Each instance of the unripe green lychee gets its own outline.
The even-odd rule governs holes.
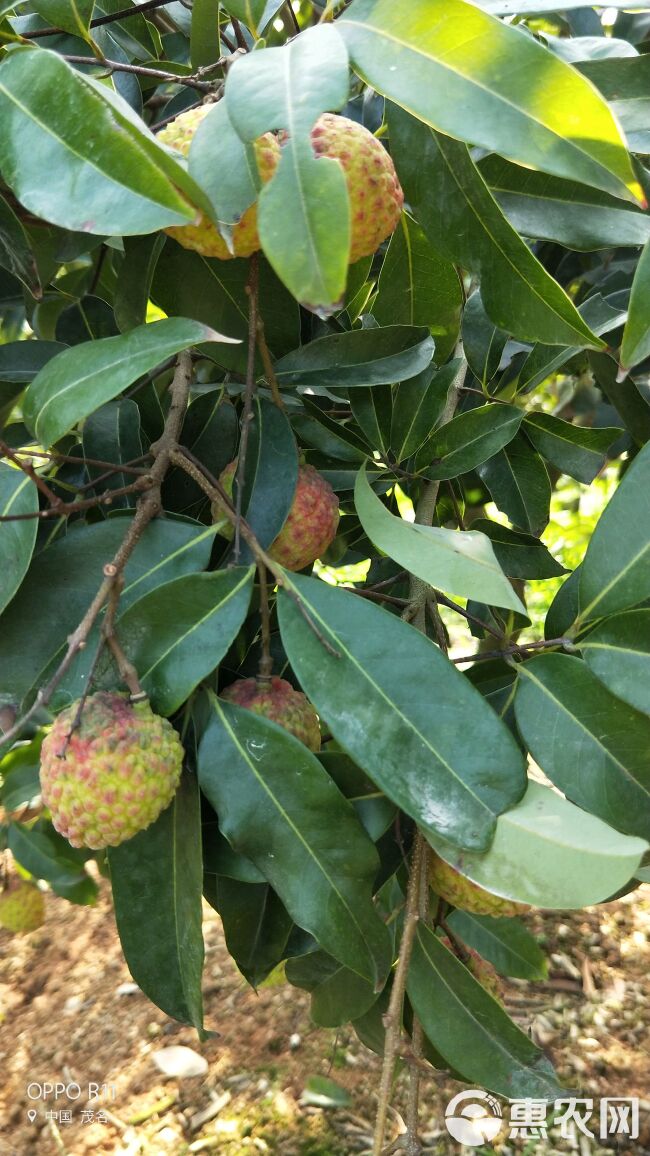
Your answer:
[[[444,900],[455,907],[479,915],[489,915],[497,917],[513,916],[528,910],[528,906],[490,893],[468,879],[432,851],[429,858],[429,882],[434,891]]]
[[[31,932],[43,924],[45,916],[44,897],[35,885],[22,881],[10,885],[0,896],[0,926],[15,934],[21,934]]]
[[[233,229],[232,237],[233,253],[229,249],[215,224],[201,212],[198,224],[168,227],[165,231],[184,247],[199,252],[202,256],[228,260],[234,257],[247,257],[260,248],[257,226],[257,204],[253,203],[244,213]],[[187,156],[194,135],[200,124],[214,106],[210,104],[183,112],[157,134],[158,140]],[[256,141],[254,147],[260,178],[264,182],[269,180],[276,168],[280,151],[277,139],[268,132]]]
[[[71,731],[77,712],[77,704],[73,704],[58,716],[42,744],[40,776],[43,801],[50,811],[54,827],[74,846],[95,849],[119,845],[150,825],[170,803],[177,789],[182,769],[183,749],[178,735],[168,720],[154,714],[148,702],[131,704],[125,696],[98,691],[85,702],[78,727]]]
[[[381,242],[393,233],[399,221],[404,197],[391,157],[381,143],[363,126],[345,117],[327,113],[319,118],[311,132],[312,146],[317,157],[325,156],[339,160],[344,170],[350,202],[351,249],[350,264],[374,253]]]
[[[460,961],[464,964],[473,976],[490,995],[502,1004],[503,994],[501,984],[496,970],[490,962],[486,960],[474,949],[463,945],[463,956]],[[443,936],[442,941],[446,947],[458,957],[458,953],[449,937]]]
[[[294,500],[282,529],[268,550],[269,556],[288,570],[299,571],[309,565],[322,555],[335,537],[339,521],[338,499],[328,481],[311,465],[300,465]],[[224,468],[219,480],[228,495],[232,495],[237,463],[236,459]],[[212,508],[213,519],[217,521],[223,518],[222,506],[214,501]],[[226,538],[231,539],[234,533],[229,524],[220,531]]]
[[[276,675],[267,680],[250,678],[238,681],[222,691],[220,697],[227,701],[250,710],[256,714],[261,715],[283,727],[301,741],[311,750],[315,752],[320,750],[321,736],[318,716],[313,706],[302,692],[296,690],[285,680]]]

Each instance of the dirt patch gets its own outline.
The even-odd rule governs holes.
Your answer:
[[[353,1032],[315,1029],[309,1019],[309,997],[285,985],[252,992],[227,955],[218,917],[206,907],[204,931],[206,940],[205,995],[207,1025],[221,1034],[200,1045],[193,1031],[170,1020],[133,987],[114,928],[109,893],[105,884],[96,908],[76,908],[48,894],[46,926],[22,939],[0,936],[1,1064],[2,1068],[0,1156],[174,1156],[203,1151],[235,1156],[271,1153],[280,1156],[338,1156],[367,1151],[380,1061],[360,1044]],[[619,1137],[618,1152],[650,1154],[650,1006],[647,977],[650,966],[650,887],[623,900],[568,917],[533,915],[528,923],[552,955],[552,971],[548,984],[507,983],[505,992],[508,1009],[551,1057],[566,1085],[583,1097],[640,1097],[641,1133],[637,1141]],[[446,1102],[461,1087],[443,1076],[425,1081],[423,1118],[426,1153],[459,1154],[462,1148],[448,1137],[443,1124]],[[152,1060],[152,1052],[171,1044],[189,1046],[208,1060],[207,1075],[180,1080],[163,1078]],[[584,1136],[563,1140],[552,1133],[550,1138],[511,1140],[500,1151],[552,1154],[558,1152],[600,1153],[606,1149]],[[327,1075],[350,1093],[349,1106],[333,1112],[302,1103],[306,1080],[313,1075]],[[43,1084],[67,1086],[54,1103],[54,1092],[44,1099]],[[402,1106],[406,1075],[398,1081],[396,1107]],[[397,1111],[392,1121],[395,1135],[401,1127]]]

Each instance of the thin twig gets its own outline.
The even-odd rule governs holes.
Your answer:
[[[269,385],[274,403],[282,410],[286,409],[278,384],[273,367],[272,362],[265,335],[265,330],[262,317],[258,311],[257,324],[257,342],[263,364],[265,376]]]
[[[61,499],[57,499],[55,505],[43,508],[33,512],[13,515],[0,515],[0,523],[33,519],[45,520],[50,517],[60,517],[99,506],[111,505],[116,497],[143,491],[148,488],[150,475],[144,475],[126,486],[105,490],[102,494],[76,502],[65,503]]]
[[[257,326],[258,266],[257,253],[250,258],[250,270],[246,290],[249,300],[249,317],[246,383],[242,416],[240,443],[235,481],[235,508],[237,517],[234,539],[234,560],[238,564],[240,552],[240,532],[239,527],[241,519],[247,450],[250,426],[253,416],[253,402],[255,383],[255,365]]]
[[[272,673],[273,663],[270,646],[271,642],[269,596],[266,566],[259,560],[257,565],[260,591],[261,646],[261,655],[258,668],[258,683],[270,683]]]
[[[129,8],[123,9],[115,13],[98,17],[90,21],[89,27],[92,28],[112,23],[133,16],[162,7],[174,1],[172,0],[146,0],[146,2]],[[44,28],[21,33],[21,38],[27,40],[37,39],[62,34],[62,30],[55,27]]]
[[[56,506],[61,504],[61,500],[50,488],[44,479],[39,476],[36,472],[31,461],[23,461],[4,441],[0,440],[0,451],[3,457],[7,458],[24,473],[31,480],[50,503],[51,505]]]
[[[119,599],[124,583],[124,577],[121,573],[116,579],[109,594],[104,622],[102,628],[102,634],[113,656],[122,682],[128,687],[132,701],[141,701],[147,698],[146,694],[141,687],[136,669],[127,657],[118,639],[115,628],[115,621],[119,604]]]
[[[484,620],[472,613],[453,601],[436,589],[434,593],[438,603],[447,607],[462,616],[467,620],[475,623],[484,629],[495,638],[501,640],[502,634]]]
[[[235,34],[238,46],[245,51],[248,52],[248,46],[243,31],[239,22],[235,17],[231,17],[231,22],[233,30]]]
[[[533,651],[559,647],[571,650],[575,649],[575,644],[570,638],[557,638],[526,643],[514,644],[498,650],[479,652],[474,654],[451,658],[452,662],[456,664],[470,663],[520,654],[525,654],[529,651]]]
[[[114,61],[103,57],[88,57],[69,54],[61,54],[63,59],[73,64],[99,67],[111,73],[116,72],[122,72],[144,77],[157,79],[159,83],[175,83],[196,89],[202,92],[210,92],[213,88],[213,82],[199,80],[192,75],[180,76],[144,66]]]

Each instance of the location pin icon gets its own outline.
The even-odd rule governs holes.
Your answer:
[[[35,1109],[29,1109],[27,1113],[28,1118],[31,1124],[34,1122],[36,1118],[38,1113]]]

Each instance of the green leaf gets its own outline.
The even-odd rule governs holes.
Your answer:
[[[40,779],[40,754],[42,735],[38,734],[31,742],[14,746],[4,758],[0,759],[0,801],[5,811],[10,812],[36,799],[41,794]]]
[[[33,0],[32,7],[49,25],[63,30],[73,36],[79,37],[92,44],[89,27],[94,5],[94,0]]]
[[[256,37],[259,33],[258,26],[266,8],[267,0],[228,0],[225,6],[230,14],[245,24]]]
[[[337,1027],[365,1013],[375,1001],[377,997],[372,985],[362,977],[343,966],[335,959],[323,951],[318,951],[286,961],[286,977],[290,983],[309,992],[312,996],[310,1012],[312,1020],[320,1027]]]
[[[412,0],[396,25],[393,0],[355,0],[337,24],[347,44],[354,67],[370,85],[435,129],[447,135],[499,153],[521,164],[575,179],[628,199],[644,200],[617,123],[605,101],[575,71],[522,30],[499,21],[462,0]],[[516,62],[516,67],[504,67],[504,62]]]
[[[542,458],[520,434],[495,456],[478,467],[477,472],[488,489],[497,508],[507,515],[514,525],[535,535],[540,534],[548,523],[551,497],[551,483]]]
[[[572,627],[578,615],[578,592],[580,577],[580,567],[578,566],[569,576],[559,588],[548,610],[544,626],[544,635],[546,639],[564,637]]]
[[[283,142],[280,162],[270,181],[263,186],[258,200],[258,228],[262,248],[279,278],[302,304],[326,317],[342,305],[350,250],[350,208],[345,177],[340,162],[325,157],[315,158],[309,134],[319,115],[327,109],[338,108],[347,100],[349,82],[347,52],[335,26],[326,23],[309,29],[284,46],[241,56],[230,69],[226,86],[226,100],[229,117],[243,141],[251,142],[269,129],[287,129],[288,139]],[[265,90],[265,100],[259,101],[259,92]]]
[[[623,129],[631,152],[649,153],[650,149],[650,134],[648,130],[648,114],[650,110],[650,63],[644,55],[633,55],[625,59],[584,60],[577,64],[577,68],[600,92],[607,100],[614,115]]]
[[[168,318],[151,324],[140,326],[127,333],[66,349],[44,367],[30,384],[24,400],[24,419],[44,446],[52,445],[75,424],[115,397],[142,375],[152,370],[172,355],[201,341],[234,341],[197,322],[179,318]]]
[[[458,531],[408,522],[390,512],[373,492],[363,467],[359,472],[355,488],[355,505],[364,530],[374,545],[429,585],[468,598],[480,598],[489,603],[525,613],[525,609],[499,565],[488,538],[473,531]]]
[[[119,331],[125,332],[145,323],[151,285],[157,262],[164,244],[165,239],[162,233],[133,238],[123,237],[124,257],[118,272],[114,302],[114,317]]]
[[[190,450],[217,479],[222,471],[235,457],[239,425],[237,413],[233,405],[223,398],[223,390],[217,388],[200,395],[191,402],[184,421],[180,442]],[[163,487],[164,508],[176,510],[181,513],[206,507],[208,501],[200,486],[180,468],[170,470]]]
[[[199,746],[199,777],[202,790],[219,815],[220,827],[234,849],[242,852],[257,865],[284,903],[295,922],[315,936],[324,949],[374,985],[383,986],[390,963],[389,937],[371,903],[371,886],[378,866],[375,848],[359,824],[352,809],[310,751],[289,733],[265,719],[212,697],[210,717]]]
[[[204,882],[204,892],[209,902],[220,913],[227,949],[245,978],[254,988],[262,983],[287,955],[289,938],[294,927],[293,921],[278,896],[266,882],[254,883],[207,875]]]
[[[553,241],[575,250],[587,252],[604,248],[643,245],[650,236],[650,218],[641,209],[622,203],[614,197],[597,189],[514,165],[494,154],[480,161],[477,167],[512,226],[523,236]]]
[[[4,61],[0,83],[0,114],[4,128],[0,143],[0,166],[5,180],[25,207],[38,216],[69,229],[102,234],[138,234],[193,220],[196,211],[173,185],[174,174],[180,187],[184,182],[182,168],[150,137],[146,143],[143,122],[139,132],[126,130],[128,106],[104,86],[96,87],[54,52],[22,46],[14,48]],[[52,92],[57,92],[57,101],[52,103]]]
[[[615,696],[643,713],[650,715],[650,609],[642,609],[623,612],[613,616],[598,624],[579,644],[587,665]]]
[[[193,72],[201,67],[215,63],[221,57],[221,46],[219,30],[219,0],[194,0],[192,7],[192,13],[190,43],[190,61]]]
[[[38,518],[34,516],[24,520],[0,521],[0,611],[4,610],[20,586],[30,562],[36,539]],[[18,515],[35,515],[39,508],[38,491],[34,482],[21,470],[0,462],[0,517],[12,517]]]
[[[635,874],[649,845],[644,840],[619,833],[600,819],[576,806],[551,789],[531,780],[523,798],[516,806],[499,817],[495,838],[486,855],[467,854],[439,837],[429,840],[442,857],[478,885],[505,898],[543,908],[563,910],[577,909],[605,901],[623,887]]]
[[[129,462],[142,457],[142,445],[140,433],[140,412],[137,405],[132,399],[123,398],[103,406],[88,418],[84,424],[82,440],[84,456],[116,465]],[[97,487],[97,493],[126,486],[134,481],[133,474],[117,472],[106,478],[104,468],[88,464],[87,468],[90,478],[102,478]],[[137,495],[130,494],[116,497],[111,505],[113,509],[135,506]]]
[[[426,477],[435,480],[454,478],[475,468],[492,457],[515,438],[523,417],[523,412],[514,406],[491,403],[460,414],[441,427],[427,445],[427,452],[432,455],[433,463],[426,471]]]
[[[425,443],[443,415],[450,388],[457,376],[461,363],[460,359],[454,359],[436,372],[433,364],[410,380],[399,384],[395,391],[391,428],[390,443],[398,463],[405,460]]]
[[[138,672],[143,688],[150,697],[154,711],[164,716],[175,713],[201,681],[215,669],[238,632],[246,615],[251,597],[253,569],[238,568],[184,576],[158,587],[132,605],[118,620],[119,635],[126,653]]]
[[[286,574],[278,599],[281,636],[290,662],[303,687],[338,742],[389,798],[415,819],[429,837],[442,832],[461,847],[485,850],[492,839],[497,814],[520,798],[524,785],[522,756],[510,734],[483,699],[429,639],[388,612],[340,588],[332,588],[319,580]],[[474,742],[470,747],[462,738],[469,715],[472,719]],[[299,596],[312,624],[305,618],[287,589]],[[313,624],[339,656],[330,654],[314,631]]]
[[[36,300],[42,298],[42,290],[38,271],[30,240],[20,220],[14,213],[5,199],[0,196],[0,265],[20,280]]]
[[[517,377],[516,386],[518,392],[530,392],[549,377],[555,371],[564,365],[580,351],[580,346],[568,346],[558,350],[556,346],[550,345],[536,344],[522,364]],[[599,294],[594,294],[580,306],[579,312],[595,333],[600,336],[618,327],[625,322],[628,311],[613,307]],[[588,357],[600,362],[606,362],[610,360],[606,355],[593,353]]]
[[[606,463],[608,449],[620,436],[623,431],[619,428],[597,428],[581,427],[544,412],[536,412],[525,415],[523,431],[543,458],[549,461],[564,473],[585,484],[590,484]]]
[[[462,335],[464,352],[470,369],[484,389],[497,373],[503,352],[508,338],[508,334],[494,326],[485,312],[480,292],[476,291],[469,297],[463,314]]]
[[[390,443],[391,420],[393,411],[391,386],[386,385],[354,390],[350,396],[350,403],[353,416],[371,448],[375,449],[385,457]]]
[[[641,362],[650,355],[650,321],[648,317],[648,296],[650,292],[650,241],[644,248],[635,271],[630,298],[628,319],[624,331],[620,357],[622,366],[628,368]]]
[[[192,139],[188,161],[189,172],[205,191],[210,201],[214,221],[220,226],[234,226],[244,213],[257,198],[261,184],[253,145],[245,143],[236,131],[229,117],[227,101],[221,99],[211,110],[200,124]],[[223,228],[223,236],[228,238],[228,228]]]
[[[262,547],[268,548],[280,532],[293,503],[298,479],[298,457],[295,439],[287,415],[270,401],[258,399],[255,404],[246,457],[242,511]],[[253,556],[246,544],[242,542],[241,557],[244,562],[253,561]],[[232,491],[236,497],[236,479]]]
[[[628,378],[621,382],[618,378],[618,366],[613,358],[605,354],[590,354],[588,360],[596,382],[607,399],[617,411],[633,441],[638,446],[643,446],[650,438],[650,401],[632,379]]]
[[[565,572],[564,568],[553,556],[542,542],[534,536],[510,529],[487,519],[477,519],[472,522],[472,529],[483,533],[490,539],[498,564],[508,577],[520,579],[544,579],[559,576]]]
[[[319,386],[328,388],[379,385],[410,379],[429,367],[434,351],[434,343],[425,327],[391,325],[383,327],[332,334],[318,339],[288,354],[277,362],[274,368],[279,386]]]
[[[0,345],[0,381],[23,383],[31,382],[40,370],[54,357],[65,350],[66,346],[59,342],[43,340],[27,340],[11,342]]]
[[[185,772],[175,798],[154,824],[119,846],[108,849],[108,854],[117,929],[129,971],[140,988],[160,1009],[173,1018],[192,1025],[203,1035],[201,980],[204,954],[201,903],[202,869],[200,827],[200,797],[196,777]]]
[[[0,620],[0,692],[5,691],[11,700],[20,703],[52,660],[59,661],[67,636],[78,624],[91,602],[102,580],[104,565],[116,554],[131,521],[119,516],[94,525],[76,528],[36,556],[18,593]],[[121,611],[159,584],[186,573],[203,569],[208,563],[214,538],[214,528],[168,519],[157,519],[149,524],[125,568],[125,585],[120,598]]]
[[[501,975],[531,980],[544,980],[548,973],[547,961],[536,940],[518,918],[497,918],[472,914],[456,908],[447,918],[446,922],[453,932],[469,947],[479,952],[482,957],[490,962]]]
[[[390,240],[379,278],[376,297],[372,306],[372,313],[380,325],[399,324],[427,326],[435,340],[438,362],[444,362],[454,349],[459,330],[463,291],[457,272],[452,263],[438,253],[431,245],[423,231],[411,217],[403,212],[400,224]]]
[[[407,984],[409,998],[427,1037],[448,1063],[468,1081],[502,1095],[513,1098],[555,1099],[563,1091],[546,1056],[509,1017],[501,1004],[490,995],[466,968],[429,928],[421,923],[417,929]]]
[[[45,830],[32,828],[13,821],[8,828],[7,844],[17,863],[37,879],[42,879],[49,883],[54,892],[74,903],[87,904],[93,902],[97,894],[97,885],[86,873],[81,862],[75,858],[71,848],[69,853],[63,851],[57,841],[56,833],[50,828],[52,835],[48,835]]]
[[[388,116],[393,154],[406,196],[429,238],[449,260],[469,270],[480,279],[481,295],[486,312],[496,326],[520,339],[565,345],[570,344],[600,348],[604,345],[590,330],[565,292],[544,268],[508,222],[474,164],[465,145],[435,133],[394,106],[389,106]]]
[[[351,1096],[348,1090],[327,1077],[317,1075],[311,1077],[307,1080],[301,1098],[303,1104],[315,1106],[321,1108],[345,1108],[351,1104]]]
[[[580,620],[586,622],[636,605],[650,595],[650,505],[646,499],[650,486],[650,443],[637,456],[626,471],[618,488],[601,516],[591,539],[581,568],[580,589]]]
[[[519,682],[515,704],[517,725],[535,760],[547,776],[570,800],[622,832],[650,839],[650,719],[615,697],[580,658],[560,654],[547,654],[518,666]]]

